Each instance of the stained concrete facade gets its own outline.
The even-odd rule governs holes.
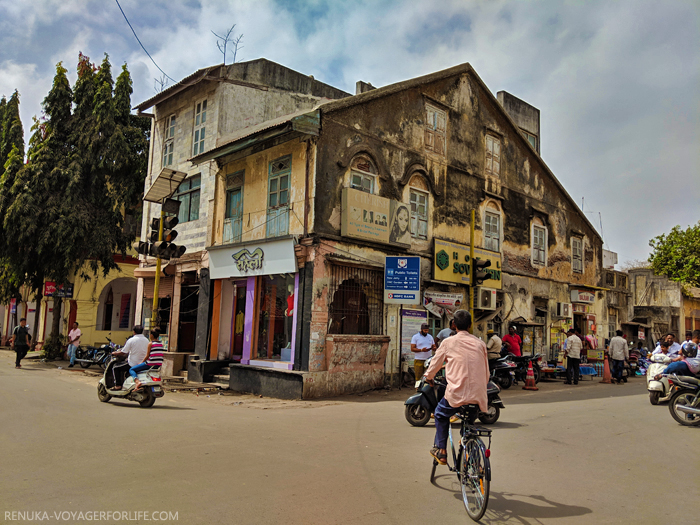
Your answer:
[[[475,334],[482,336],[494,324],[505,331],[507,323],[515,323],[530,342],[526,351],[543,353],[548,357],[562,330],[579,320],[583,332],[602,336],[600,325],[608,326],[605,290],[601,285],[602,239],[521,132],[520,127],[467,64],[450,69],[317,106],[318,126],[302,132],[293,125],[295,117],[273,120],[248,134],[242,133],[192,161],[217,160],[217,185],[222,186],[225,175],[244,169],[260,184],[270,159],[291,153],[305,175],[293,169],[292,183],[299,191],[302,178],[306,186],[302,230],[296,230],[300,288],[295,369],[299,375],[299,390],[304,398],[333,395],[380,386],[400,368],[402,306],[383,303],[383,271],[386,256],[419,256],[421,261],[421,291],[469,295],[469,287],[434,279],[435,240],[469,244],[471,210],[476,211],[475,246],[489,249],[499,262],[502,275],[496,310],[476,310]],[[425,197],[426,214],[415,213],[415,221],[426,223],[400,242],[362,238],[344,232],[343,225],[353,211],[343,205],[343,196],[361,175],[367,202],[394,202],[409,209],[416,195]],[[362,318],[347,330],[348,319],[338,305],[344,294],[346,305],[359,305]],[[223,220],[224,191],[217,190],[214,223]],[[487,220],[497,220],[498,228],[485,230]],[[357,286],[351,290],[342,289],[349,282]]]
[[[214,161],[192,164],[189,159],[203,151],[212,150],[241,130],[301,109],[310,109],[322,102],[351,95],[310,77],[265,59],[260,59],[247,62],[209,67],[200,70],[137,106],[139,112],[152,118],[148,173],[144,189],[146,193],[164,167],[186,173],[185,185],[191,179],[200,177],[197,210],[177,226],[178,236],[175,244],[187,246],[187,253],[178,260],[170,261],[167,273],[173,275],[174,285],[170,300],[171,308],[161,314],[168,318],[169,350],[178,351],[181,291],[180,286],[187,274],[195,275],[198,281],[202,269],[208,268],[208,256],[205,249],[222,237],[221,224],[214,223],[218,167]],[[136,316],[140,321],[151,317],[151,297],[144,298],[144,291],[150,288],[145,281],[153,277],[141,277],[139,283]],[[142,232],[148,232],[151,219],[160,216],[160,204],[144,202]],[[141,256],[141,267],[154,272],[155,258]],[[257,216],[254,212],[250,228],[255,232]],[[203,106],[206,100],[206,122],[201,122]],[[253,192],[246,201],[251,205],[255,201]],[[166,156],[166,148],[172,148],[172,159]],[[205,128],[203,142],[201,138],[201,127]],[[204,358],[207,348],[200,348]],[[201,290],[203,296],[211,290]],[[199,139],[195,150],[195,137]],[[175,124],[170,126],[173,117]]]

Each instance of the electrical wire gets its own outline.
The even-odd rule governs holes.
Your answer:
[[[164,75],[173,82],[178,82],[164,72],[157,64],[153,58],[143,45],[136,33],[134,29],[123,10],[118,0],[115,1],[125,20],[129,26],[136,39],[140,45],[143,50],[150,59],[157,69]]]

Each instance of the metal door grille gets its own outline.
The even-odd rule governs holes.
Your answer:
[[[358,335],[383,335],[383,271],[342,265],[330,264],[329,299],[329,324],[328,333],[335,334]]]

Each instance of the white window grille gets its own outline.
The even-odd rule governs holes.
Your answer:
[[[577,238],[573,237],[572,240],[572,267],[574,272],[579,273],[583,273],[583,260],[582,239]]]
[[[485,169],[486,173],[495,176],[500,176],[501,154],[501,143],[499,139],[491,135],[486,135]]]
[[[428,221],[428,195],[424,192],[411,189],[410,194],[411,222],[411,233],[412,237],[422,239],[427,239]]]
[[[496,252],[500,251],[500,215],[492,212],[485,212],[484,231],[484,248]]]
[[[538,225],[534,225],[533,228],[532,251],[532,258],[533,264],[542,265],[546,265],[546,229]]]
[[[172,115],[166,119],[164,130],[163,164],[162,162],[163,167],[169,166],[173,164],[173,158],[174,140],[175,132],[176,116]]]

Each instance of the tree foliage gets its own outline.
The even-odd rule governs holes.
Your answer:
[[[89,57],[79,54],[78,77],[72,89],[63,65],[58,63],[52,87],[43,102],[44,117],[34,120],[26,164],[22,164],[24,149],[10,148],[0,184],[0,263],[6,264],[5,271],[21,284],[29,284],[34,291],[40,290],[45,278],[64,285],[74,274],[86,279],[97,273],[106,274],[117,267],[113,254],[125,254],[134,238],[134,234],[124,228],[124,213],[138,205],[146,176],[149,120],[131,114],[132,81],[127,66],[123,66],[115,84],[107,54],[100,66],[91,63]],[[15,134],[6,131],[7,113],[14,103],[11,98],[4,106],[3,133],[14,140]]]
[[[669,233],[655,237],[649,243],[653,250],[649,258],[650,263],[654,273],[667,276],[671,280],[684,283],[693,286],[700,286],[700,222],[694,226],[689,226],[685,231],[676,225]]]

